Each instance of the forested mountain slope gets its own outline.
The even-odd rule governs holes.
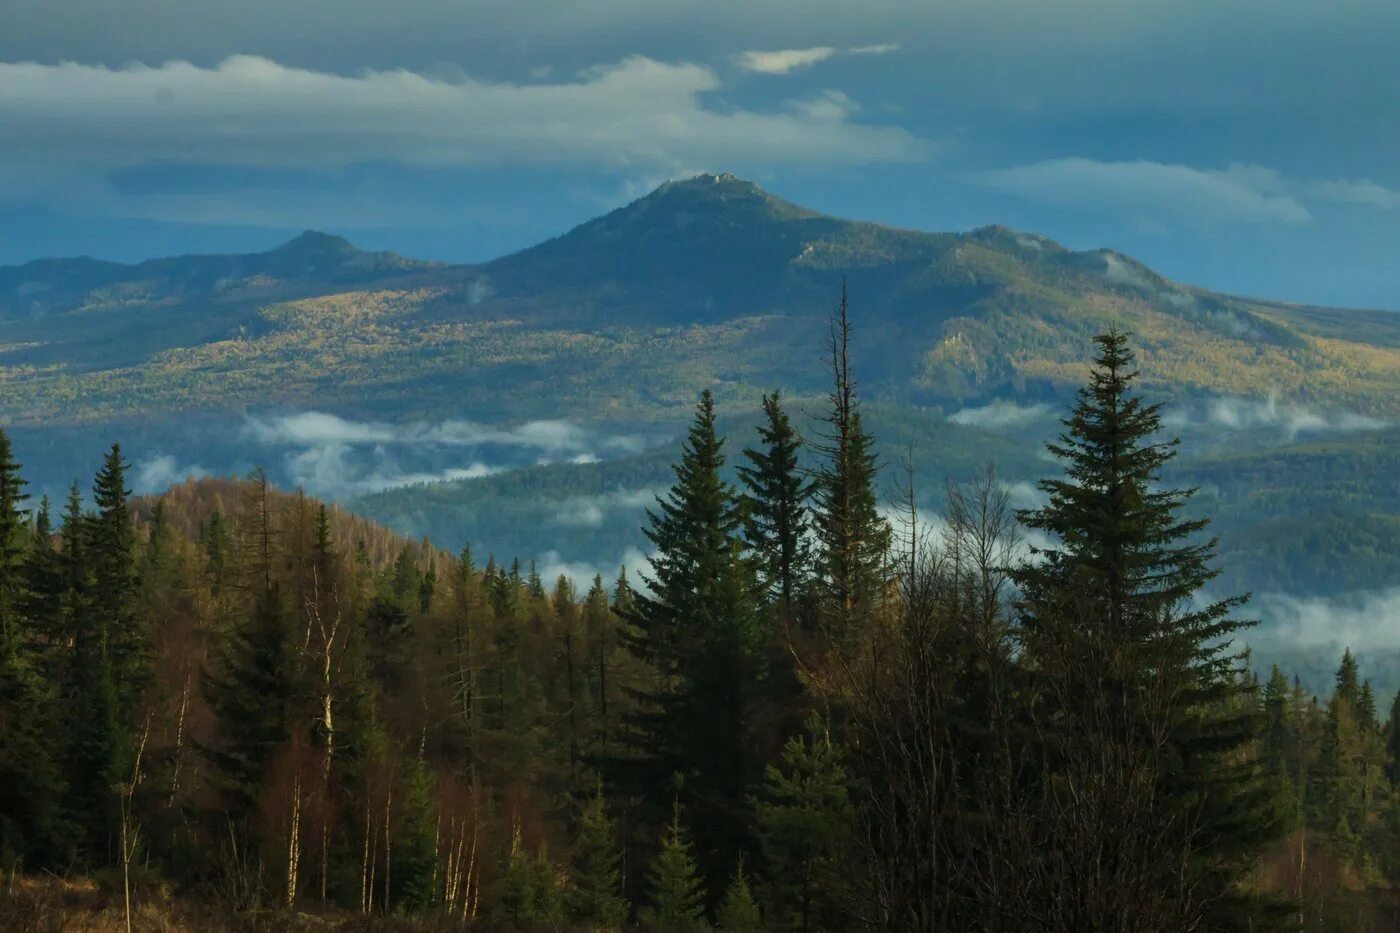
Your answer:
[[[827,217],[799,208],[730,175],[705,175],[674,183],[541,245],[474,267],[440,266],[358,251],[340,239],[309,233],[270,253],[239,257],[183,257],[126,267],[86,260],[40,262],[0,271],[0,340],[5,348],[0,413],[9,423],[71,422],[260,406],[317,407],[362,415],[441,416],[480,407],[502,421],[560,414],[581,418],[677,419],[702,385],[716,387],[720,405],[755,404],[761,387],[776,384],[800,395],[817,391],[826,317],[844,279],[864,338],[856,348],[868,394],[898,402],[945,405],[1000,394],[1053,395],[1078,378],[1087,337],[1113,321],[1135,333],[1142,348],[1145,387],[1160,394],[1277,395],[1384,416],[1400,412],[1400,323],[1386,314],[1303,308],[1227,296],[1170,282],[1125,256],[1106,250],[1074,252],[1041,237],[992,226],[961,234],[928,234]]]

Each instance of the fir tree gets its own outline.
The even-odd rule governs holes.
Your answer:
[[[677,804],[663,837],[660,851],[649,867],[647,874],[650,906],[642,912],[642,919],[647,928],[662,933],[684,933],[705,928],[703,886],[685,834],[680,822],[680,810]]]
[[[394,887],[392,902],[398,908],[412,912],[428,907],[434,899],[434,874],[438,867],[435,832],[437,828],[432,789],[432,775],[426,764],[415,755],[405,755],[405,771],[392,851],[393,863],[391,876]]]
[[[1235,702],[1241,690],[1228,640],[1248,624],[1233,617],[1244,597],[1197,603],[1198,594],[1214,577],[1214,541],[1193,541],[1208,523],[1180,516],[1191,491],[1159,487],[1160,470],[1173,457],[1176,441],[1157,441],[1159,405],[1145,405],[1130,393],[1136,374],[1125,334],[1111,331],[1094,339],[1099,348],[1092,373],[1051,452],[1065,464],[1067,477],[1041,482],[1049,504],[1020,514],[1023,524],[1057,541],[1014,575],[1023,592],[1021,622],[1027,660],[1044,687],[1043,702],[1054,702],[1060,731],[1047,739],[1055,757],[1047,801],[1056,807],[1055,784],[1098,774],[1124,783],[1099,783],[1104,799],[1050,812],[1066,816],[1116,812],[1117,816],[1078,839],[1063,839],[1065,857],[1082,861],[1050,897],[1072,925],[1098,929],[1115,903],[1137,902],[1137,909],[1181,922],[1208,908],[1216,928],[1248,927],[1251,900],[1238,896],[1243,879],[1264,845],[1280,836],[1287,823],[1286,807],[1261,774],[1251,748],[1260,722],[1248,703]],[[1162,860],[1139,839],[1183,853],[1182,859]],[[1123,764],[1114,772],[1089,764],[1107,757]]]
[[[744,455],[752,465],[739,467],[738,472],[746,488],[745,503],[746,537],[762,568],[761,578],[767,598],[776,602],[784,612],[790,612],[808,585],[811,561],[807,501],[812,486],[800,472],[799,457],[802,441],[781,406],[779,392],[763,397],[763,410],[767,420],[758,430],[763,449],[745,449]]]
[[[1400,788],[1400,690],[1392,701],[1390,713],[1387,724],[1386,741],[1386,755],[1385,762],[1386,776],[1394,787]]]
[[[274,583],[268,591],[257,595],[251,613],[217,648],[213,665],[203,671],[202,687],[205,699],[218,720],[219,740],[201,748],[217,768],[226,807],[235,819],[248,815],[254,808],[274,753],[288,739],[291,705],[295,690],[292,674],[293,643],[280,598],[279,589]]]
[[[121,705],[122,722],[134,723],[135,712],[151,676],[152,655],[148,620],[141,617],[137,610],[136,539],[125,480],[126,465],[119,445],[113,444],[94,483],[94,503],[97,511],[91,522],[90,545],[95,599],[92,606],[95,619],[105,639]]]
[[[785,745],[781,768],[770,765],[755,814],[764,859],[765,897],[772,928],[808,932],[839,926],[850,905],[846,901],[850,871],[845,859],[853,847],[854,813],[849,794],[850,781],[841,748],[833,742],[820,721],[814,716],[807,724],[807,736],[795,736]]]
[[[615,582],[612,597],[612,607],[615,613],[624,618],[629,618],[635,613],[636,603],[635,594],[628,580],[626,566],[619,568],[618,576]]]
[[[543,844],[532,854],[524,849],[518,827],[514,833],[506,867],[498,885],[492,908],[494,917],[512,929],[554,928],[562,919],[564,914],[562,894],[554,867]]]
[[[40,669],[41,642],[26,611],[33,607],[28,576],[33,545],[22,506],[27,499],[18,464],[14,462],[8,436],[0,430],[0,789],[0,859],[13,870],[16,865],[31,868],[54,866],[65,856],[60,806],[63,790],[53,739],[54,701]]]
[[[885,565],[892,534],[889,524],[879,513],[875,487],[879,466],[874,447],[874,438],[863,429],[858,392],[850,361],[850,324],[844,283],[839,308],[831,323],[831,361],[833,382],[823,439],[814,447],[824,460],[815,482],[814,525],[817,543],[817,562],[824,590],[823,611],[829,636],[840,644],[855,637],[858,617],[879,602],[885,581]]]
[[[762,933],[765,929],[758,903],[755,899],[748,879],[741,858],[717,915],[717,929],[726,933]]]
[[[762,677],[763,634],[755,598],[753,577],[737,536],[739,513],[732,488],[721,479],[723,441],[715,433],[713,399],[708,391],[703,394],[679,464],[674,467],[677,482],[649,516],[648,535],[657,552],[651,561],[650,595],[636,594],[635,635],[628,640],[634,652],[655,671],[652,688],[640,692],[641,709],[632,716],[631,738],[640,761],[625,762],[622,770],[635,792],[650,800],[655,815],[672,780],[680,778],[683,798],[692,806],[703,865],[714,873],[746,842],[748,830],[748,791],[760,771],[750,732],[750,710]]]
[[[68,808],[81,833],[84,858],[97,864],[108,858],[117,820],[117,800],[111,789],[126,778],[129,731],[125,726],[107,635],[94,608],[96,585],[89,545],[91,517],[84,513],[77,483],[70,488],[60,533],[61,542],[60,631],[70,647],[64,690],[67,726],[67,773],[71,776]]]
[[[574,850],[572,882],[568,897],[568,911],[570,921],[590,929],[613,929],[623,927],[628,920],[629,905],[621,893],[620,859],[613,837],[613,826],[607,815],[600,788],[586,803],[579,819]]]

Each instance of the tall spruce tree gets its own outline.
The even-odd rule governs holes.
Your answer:
[[[723,441],[715,432],[713,397],[703,392],[679,462],[675,465],[676,483],[649,516],[647,534],[657,551],[651,561],[650,594],[636,593],[630,648],[655,672],[651,685],[639,691],[640,708],[632,715],[630,735],[636,758],[621,769],[636,793],[649,801],[654,818],[667,803],[678,778],[682,795],[694,816],[701,861],[707,872],[721,872],[748,835],[748,793],[761,768],[750,730],[750,711],[763,675],[763,634],[755,596],[755,582],[738,537],[740,515],[733,489],[722,479]]]
[[[1397,692],[1392,702],[1385,734],[1385,773],[1394,788],[1400,789],[1400,692]]]
[[[766,423],[758,428],[762,449],[745,449],[744,455],[752,465],[739,467],[738,472],[745,486],[745,530],[748,546],[756,554],[766,598],[789,614],[807,587],[811,571],[811,554],[807,503],[812,483],[800,472],[799,457],[802,441],[782,407],[779,392],[763,397],[763,407]]]
[[[22,505],[27,499],[19,464],[14,461],[8,436],[0,430],[0,790],[0,861],[10,867],[36,868],[57,865],[64,855],[60,800],[64,792],[53,739],[55,700],[42,672],[40,632],[33,625],[29,572],[34,545]]]
[[[151,676],[152,652],[148,619],[143,618],[137,607],[138,588],[135,528],[129,504],[125,478],[126,465],[119,444],[113,444],[94,482],[93,496],[96,512],[90,524],[90,550],[95,595],[92,610],[107,642],[111,665],[117,688],[123,722],[131,726]]]
[[[886,560],[892,537],[890,525],[879,513],[875,486],[879,469],[873,437],[863,429],[857,385],[850,360],[851,328],[844,282],[839,307],[831,322],[830,351],[833,383],[823,438],[813,446],[824,462],[816,478],[814,520],[818,550],[817,561],[824,592],[822,611],[831,638],[845,642],[855,635],[858,617],[878,603],[885,583]]]
[[[1191,491],[1160,487],[1159,479],[1178,442],[1158,440],[1160,406],[1144,404],[1130,392],[1136,373],[1126,335],[1112,330],[1094,339],[1098,349],[1091,376],[1050,451],[1065,465],[1066,478],[1043,481],[1047,506],[1019,513],[1024,524],[1056,541],[1014,575],[1023,593],[1020,621],[1026,660],[1040,683],[1039,702],[1053,729],[1040,735],[1050,770],[1040,785],[1067,865],[1045,896],[1060,919],[1077,929],[1111,929],[1126,905],[1150,924],[1208,925],[1210,929],[1259,929],[1260,900],[1245,895],[1242,883],[1266,844],[1282,835],[1288,811],[1273,785],[1263,780],[1253,748],[1261,723],[1253,703],[1235,702],[1243,689],[1229,639],[1249,624],[1232,616],[1246,598],[1202,599],[1202,590],[1214,577],[1215,542],[1196,540],[1208,522],[1182,516]]]

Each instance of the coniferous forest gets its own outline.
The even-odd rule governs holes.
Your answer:
[[[548,580],[504,555],[440,551],[254,477],[188,482],[156,497],[130,498],[121,449],[114,445],[89,490],[75,485],[66,503],[29,498],[18,454],[0,434],[0,906],[6,929],[264,929],[1136,931],[1391,930],[1400,911],[1400,709],[1374,694],[1350,653],[1338,659],[1334,690],[1314,697],[1287,671],[1250,668],[1247,597],[1219,591],[1211,529],[1184,511],[1193,492],[1158,482],[1176,446],[1136,389],[1131,336],[1113,330],[1095,338],[1083,388],[1046,451],[1060,465],[1038,508],[1016,511],[994,470],[933,495],[908,481],[889,499],[900,464],[880,463],[863,418],[845,303],[831,321],[829,399],[819,431],[801,437],[778,392],[765,396],[756,448],[736,451],[717,433],[711,393],[700,396],[671,488],[649,512],[650,567],[641,579]]]

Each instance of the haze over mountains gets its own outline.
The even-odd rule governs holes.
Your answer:
[[[463,543],[583,572],[640,557],[645,544],[637,530],[649,492],[669,482],[670,443],[702,387],[714,388],[737,456],[763,390],[782,388],[797,411],[815,411],[825,390],[826,317],[845,281],[853,308],[857,371],[889,463],[911,454],[931,502],[945,475],[964,475],[989,459],[1027,496],[1045,466],[1037,451],[1084,372],[1091,335],[1115,324],[1136,334],[1146,394],[1167,404],[1167,423],[1187,439],[1179,478],[1202,487],[1201,506],[1217,516],[1229,581],[1290,599],[1352,599],[1400,585],[1400,495],[1392,481],[1400,404],[1400,315],[1297,306],[1225,295],[1172,282],[1113,250],[1071,251],[1043,237],[993,226],[958,234],[923,233],[828,217],[796,206],[732,175],[704,175],[665,184],[642,199],[529,249],[476,266],[455,266],[361,251],[341,238],[309,232],[266,254],[164,258],[130,266],[83,259],[46,260],[0,269],[0,418],[15,427],[19,452],[38,486],[57,495],[83,458],[113,438],[126,444],[144,492],[192,474],[242,472],[263,464],[277,482],[337,498],[394,527],[454,549]],[[534,552],[542,525],[562,551]]]

